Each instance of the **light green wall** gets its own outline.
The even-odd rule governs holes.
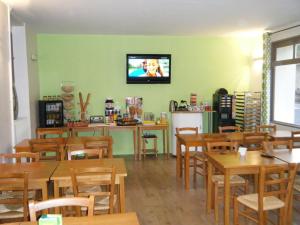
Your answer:
[[[104,101],[107,96],[112,97],[124,107],[124,97],[129,96],[142,96],[144,100],[144,112],[154,112],[157,117],[161,111],[167,112],[169,100],[173,99],[178,100],[184,99],[189,100],[190,92],[197,93],[203,99],[211,102],[212,95],[217,88],[223,87],[232,92],[236,90],[248,90],[251,77],[251,70],[252,62],[251,55],[261,38],[197,37],[151,36],[111,36],[89,35],[54,35],[38,34],[38,58],[40,82],[40,96],[60,94],[60,82],[66,80],[75,81],[77,92],[82,91],[85,97],[88,92],[92,94],[88,110],[95,115],[104,114]],[[139,84],[126,84],[126,53],[159,53],[172,54],[172,79],[171,84],[155,84],[151,85]],[[113,134],[115,140],[114,151],[121,154],[132,153],[132,143],[131,135],[127,132]]]

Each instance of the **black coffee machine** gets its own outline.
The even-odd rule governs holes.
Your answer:
[[[221,88],[216,90],[216,91],[213,95],[213,110],[217,112],[213,115],[213,132],[217,133],[219,132],[218,127],[221,126],[233,126],[235,125],[235,121],[232,117],[232,101],[233,95],[229,95],[227,90],[225,88]]]

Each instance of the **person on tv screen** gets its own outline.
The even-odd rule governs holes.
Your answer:
[[[147,71],[147,63],[145,59],[141,64],[140,66],[141,67],[135,70],[128,75],[131,77],[136,77],[143,76]]]
[[[140,75],[140,77],[163,77],[163,72],[158,60],[159,59],[147,59],[146,64],[146,69],[145,73]]]

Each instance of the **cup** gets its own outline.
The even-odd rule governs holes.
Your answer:
[[[241,157],[245,157],[246,156],[247,148],[245,147],[239,147],[238,151]]]

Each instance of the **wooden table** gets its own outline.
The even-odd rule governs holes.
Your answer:
[[[30,140],[39,140],[37,139],[25,139],[15,145],[15,150],[17,153],[20,152],[31,152]],[[68,138],[47,138],[47,140],[56,142],[60,144],[60,150],[59,148],[60,154],[61,161],[62,160],[64,160],[65,153],[65,149],[67,142]]]
[[[261,156],[261,152],[257,151],[248,151],[245,157],[240,157],[239,153],[219,154],[221,153],[205,152],[208,159],[208,166],[207,171],[208,175],[207,194],[207,213],[210,213],[212,205],[212,179],[213,167],[214,167],[221,171],[224,176],[224,225],[230,225],[230,176],[237,174],[259,174],[259,167],[265,165],[281,165],[287,163],[283,161],[275,158],[267,158]]]
[[[287,163],[294,163],[298,164],[298,171],[300,168],[299,163],[300,165],[300,150],[299,148],[295,148],[291,150],[287,149],[276,149],[269,151],[267,151],[267,154],[271,155],[276,158],[281,160]],[[287,224],[292,224],[293,202],[293,201],[290,201],[289,212],[289,220]],[[293,200],[293,198],[291,199]],[[293,192],[293,189],[292,190]]]
[[[169,128],[168,124],[160,124],[158,125],[139,125],[138,128],[138,159],[141,160],[141,152],[142,136],[144,131],[148,130],[161,130],[163,135],[163,152],[169,159]],[[137,156],[134,157],[137,158]]]
[[[85,136],[81,137],[71,137],[67,138],[65,146],[68,148],[84,148],[84,143],[87,141],[101,141],[101,137],[102,139],[103,137],[104,141],[108,141],[108,158],[112,158],[113,156],[113,150],[112,146],[113,144],[113,140],[111,136]],[[64,150],[63,154],[65,155],[66,153]],[[64,159],[67,157],[61,157]]]
[[[182,157],[177,157],[182,155],[181,145],[185,145],[185,158],[184,156],[185,162],[185,167],[184,165],[185,171],[184,170],[185,178],[185,187],[187,191],[190,187],[190,177],[189,172],[190,155],[189,148],[192,147],[198,147],[205,146],[205,143],[203,138],[205,134],[179,134],[175,136],[177,137],[176,147],[176,156],[177,154],[176,163],[176,171],[177,177],[182,177],[182,168],[181,170],[182,163]],[[241,143],[243,139],[243,133],[239,132],[235,132],[233,133],[224,133],[224,134],[229,141],[236,141]],[[213,133],[209,136],[213,137],[220,134]]]
[[[83,137],[78,137],[58,138],[50,138],[46,139],[49,140],[58,141],[60,144],[60,150],[61,160],[65,160],[66,150],[69,147],[73,147],[83,148],[84,146],[84,142],[87,141],[97,141],[101,136],[87,136]],[[16,152],[30,152],[31,150],[30,143],[29,145],[30,139],[24,139],[24,140],[17,144],[15,147]],[[110,146],[110,149],[108,149],[108,153],[109,153],[108,157],[112,158],[112,144],[113,142],[112,137],[109,141],[111,142],[109,146]]]
[[[292,139],[291,132],[292,131],[286,130],[278,130],[274,132],[270,132],[269,135],[273,140],[290,140]]]
[[[28,183],[29,187],[27,188],[34,190],[42,190],[42,196],[43,200],[47,200],[48,198],[48,192],[47,183],[49,180],[54,171],[57,167],[59,163],[60,162],[54,161],[45,161],[43,162],[21,163],[8,163],[0,164],[0,169],[1,173],[13,173],[28,172],[29,174],[29,181]]]
[[[138,134],[137,130],[138,130],[137,126],[121,126],[107,125],[106,127],[105,125],[105,129],[108,136],[111,131],[125,131],[127,130],[132,131],[133,137],[134,154],[135,159],[137,159],[136,156],[138,151],[137,146],[137,132]]]
[[[121,213],[125,212],[125,186],[124,179],[127,175],[124,159],[118,158],[114,158],[110,159],[99,159],[81,160],[61,161],[53,174],[50,179],[54,181],[54,198],[59,198],[59,188],[64,187],[71,187],[72,185],[70,173],[70,168],[79,168],[100,167],[109,167],[114,166],[116,169],[116,178],[115,183],[119,185],[119,194],[118,192],[119,200],[119,205]]]
[[[131,212],[133,213],[112,214],[103,215],[90,217],[63,217],[63,225],[139,225],[138,219],[136,213]],[[2,225],[38,225],[38,222],[18,222],[14,223],[10,223],[4,224]]]

